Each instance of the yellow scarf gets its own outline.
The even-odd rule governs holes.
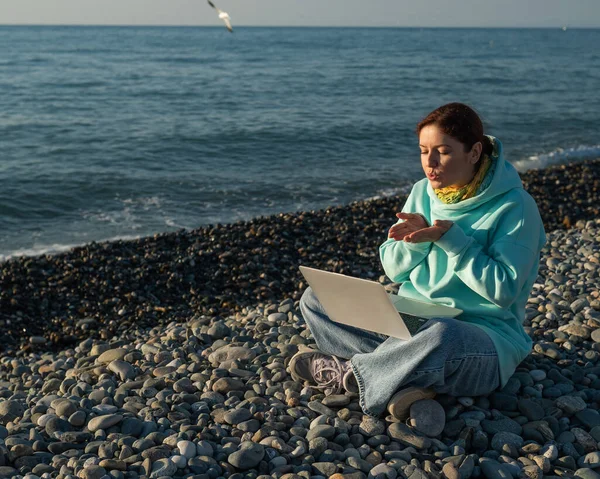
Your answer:
[[[484,155],[482,164],[474,177],[468,184],[461,187],[456,187],[450,186],[433,190],[437,196],[443,203],[450,204],[458,203],[458,202],[475,196],[486,175],[492,164],[492,160],[489,155]]]

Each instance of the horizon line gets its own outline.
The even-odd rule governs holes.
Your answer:
[[[593,30],[600,29],[600,26],[571,26],[567,25],[547,26],[479,26],[411,26],[389,25],[236,25],[236,28],[338,28],[393,29],[503,29],[570,29]],[[138,28],[223,28],[223,25],[203,24],[110,24],[76,23],[0,23],[0,27],[113,27]]]

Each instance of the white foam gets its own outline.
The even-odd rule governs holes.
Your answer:
[[[132,205],[141,205],[146,210],[152,207],[158,207],[162,206],[162,202],[161,198],[157,196],[147,197],[131,198],[121,199],[118,194],[115,199],[122,202],[123,204]]]
[[[15,250],[8,254],[0,254],[0,263],[14,258],[26,256],[26,257],[33,256],[37,256],[49,254],[51,255],[69,251],[74,248],[84,246],[90,242],[88,242],[81,244],[59,244],[55,243],[50,245],[34,245],[30,248],[26,248]],[[140,239],[142,235],[122,235],[95,241],[96,243],[107,242],[112,242],[122,240],[131,240]]]
[[[174,228],[183,229],[193,229],[193,228],[185,226],[179,223],[174,219],[170,218],[164,218],[165,224],[170,227]]]
[[[524,159],[513,161],[512,163],[519,172],[523,172],[532,169],[538,169],[557,164],[561,164],[588,159],[591,159],[600,157],[600,145],[586,146],[588,145],[581,145],[576,147],[563,149],[559,148],[548,153],[536,154]]]
[[[395,196],[402,194],[409,194],[412,187],[411,183],[398,187],[382,189],[376,195],[366,198],[362,201],[367,201],[381,199],[386,197]]]

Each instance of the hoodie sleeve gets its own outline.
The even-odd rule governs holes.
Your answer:
[[[408,280],[411,271],[426,258],[430,251],[432,246],[432,242],[412,243],[407,243],[389,238],[379,247],[379,253],[383,268],[387,276],[394,282],[403,282]],[[426,213],[423,209],[418,207],[417,198],[419,194],[416,187],[413,188],[402,209],[403,213],[415,213],[422,214],[429,223]],[[399,219],[395,224],[402,223],[404,220]]]
[[[491,243],[485,247],[469,236],[455,223],[435,244],[444,250],[448,255],[449,265],[454,267],[455,274],[473,291],[500,308],[509,308],[518,297],[531,272],[531,269],[539,258],[540,238],[546,238],[536,204],[532,200],[508,205]]]

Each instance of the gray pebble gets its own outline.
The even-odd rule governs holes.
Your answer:
[[[491,445],[493,449],[497,451],[502,453],[504,444],[507,444],[517,449],[523,446],[524,441],[522,437],[516,434],[508,432],[497,432],[492,438]]]
[[[118,414],[109,414],[107,415],[99,416],[92,418],[88,424],[88,429],[92,432],[99,430],[104,430],[112,426],[117,424],[123,420],[123,416]]]
[[[172,462],[170,458],[163,458],[159,459],[153,463],[150,475],[150,479],[157,479],[163,477],[168,477],[173,475],[177,470],[177,466]]]
[[[567,415],[572,415],[587,408],[585,401],[581,397],[575,396],[562,396],[557,399],[555,403],[557,407],[563,410]]]
[[[388,428],[388,436],[406,446],[412,446],[418,449],[428,449],[431,445],[431,439],[419,435],[412,431],[409,427],[402,423],[392,423]]]
[[[14,400],[6,400],[0,402],[0,424],[5,425],[14,420],[23,416],[25,409],[20,401]]]
[[[368,437],[371,437],[383,434],[385,431],[385,426],[384,422],[376,418],[370,416],[364,415],[358,429],[360,433]]]
[[[441,434],[445,426],[445,412],[440,403],[432,399],[426,399],[414,402],[410,408],[410,423],[416,430],[431,437],[435,437]]]
[[[321,437],[321,438],[330,439],[334,437],[335,433],[335,427],[328,425],[325,424],[321,425],[317,425],[309,430],[306,436],[306,441],[310,441],[313,439]]]
[[[230,464],[239,469],[244,470],[250,469],[256,467],[263,458],[265,454],[264,446],[248,441],[246,441],[240,444],[240,449],[230,454],[227,459]]]
[[[127,354],[127,350],[123,348],[117,348],[113,349],[110,349],[103,352],[97,359],[97,363],[107,364],[115,360],[119,360],[123,358]]]

